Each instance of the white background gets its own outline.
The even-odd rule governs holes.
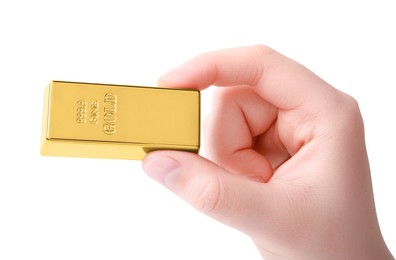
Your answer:
[[[105,160],[41,157],[39,151],[43,94],[44,87],[53,79],[77,81],[139,85],[156,85],[156,79],[167,70],[202,52],[222,48],[263,43],[301,62],[336,87],[354,96],[359,102],[365,120],[367,141],[372,170],[372,176],[379,219],[383,234],[391,250],[396,254],[396,209],[395,120],[396,106],[394,90],[396,86],[396,13],[394,1],[180,1],[173,0],[161,1],[36,1],[0,0],[0,259],[261,259],[248,237],[197,212],[178,198],[143,174],[140,161]],[[210,111],[211,90],[203,92],[202,110],[203,116]]]

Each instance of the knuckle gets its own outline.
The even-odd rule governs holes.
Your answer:
[[[345,114],[345,119],[351,122],[356,126],[360,126],[362,122],[362,119],[360,110],[359,105],[356,99],[351,96],[347,94],[343,94],[343,102],[342,109],[339,110],[343,112],[344,116]]]
[[[349,114],[347,117],[348,125],[351,129],[356,135],[363,135],[364,137],[364,125],[363,120],[359,106],[357,100],[352,97],[351,96],[347,95],[347,100],[346,105],[349,110]]]
[[[325,132],[326,132],[332,135],[345,136],[351,136],[360,137],[364,135],[364,125],[359,106],[357,100],[351,96],[347,94],[342,92],[338,92],[334,99],[331,100],[331,105],[327,106],[325,111],[327,115],[322,118],[321,122],[326,121],[323,125],[327,126]]]
[[[344,94],[345,104],[349,107],[350,111],[354,113],[354,114],[359,113],[360,115],[359,105],[356,99],[353,97],[347,94]]]
[[[272,55],[275,51],[275,50],[267,46],[262,44],[260,44],[252,46],[253,50],[259,54],[261,56],[265,56]]]
[[[222,207],[222,202],[224,190],[223,190],[220,179],[216,177],[210,177],[202,181],[196,182],[191,190],[191,194],[193,203],[195,208],[202,212],[206,213],[210,213],[216,211]]]
[[[269,71],[271,66],[270,64],[271,56],[272,58],[275,54],[276,56],[276,51],[273,49],[267,46],[263,45],[255,45],[253,46],[252,47],[252,51],[258,62],[257,64],[260,64],[260,66],[256,66],[254,71],[253,69],[250,83],[252,86],[256,86],[259,83],[262,78],[264,70]],[[265,64],[261,60],[266,60]]]
[[[218,110],[224,113],[224,109],[236,108],[240,106],[239,103],[242,101],[250,99],[251,95],[255,92],[249,87],[245,85],[237,85],[239,86],[234,86],[231,88],[220,88],[216,89],[213,93],[212,104],[212,109],[214,110]]]
[[[233,94],[233,89],[235,88],[218,88],[213,92],[212,101],[214,107],[221,105],[223,106],[226,104],[230,102],[235,98]]]

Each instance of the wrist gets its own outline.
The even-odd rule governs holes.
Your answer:
[[[353,243],[340,242],[338,245],[331,243],[324,243],[320,246],[314,245],[306,245],[302,248],[295,248],[289,247],[284,250],[280,248],[268,248],[256,244],[258,250],[265,260],[295,259],[302,259],[306,260],[313,259],[317,260],[320,259],[345,259],[374,260],[378,259],[385,260],[393,260],[395,259],[381,236],[376,239],[365,238],[357,239],[366,241],[365,245],[362,243],[354,240]],[[341,241],[341,235],[339,240]]]

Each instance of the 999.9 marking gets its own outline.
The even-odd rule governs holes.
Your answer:
[[[77,108],[77,117],[76,119],[77,123],[83,124],[86,123],[87,113],[87,102],[83,100],[78,100],[77,103],[78,107]]]

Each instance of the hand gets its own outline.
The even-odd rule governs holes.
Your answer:
[[[374,203],[368,160],[365,145],[363,123],[357,102],[349,96],[332,87],[306,68],[264,45],[216,51],[200,55],[162,77],[159,81],[159,86],[166,87],[204,89],[211,85],[223,86],[214,94],[213,109],[205,125],[206,147],[210,160],[191,153],[172,151],[153,152],[144,159],[143,168],[147,174],[157,180],[199,210],[214,218],[247,234],[253,239],[262,255],[269,258],[312,259],[393,259],[384,242],[378,224]]]

